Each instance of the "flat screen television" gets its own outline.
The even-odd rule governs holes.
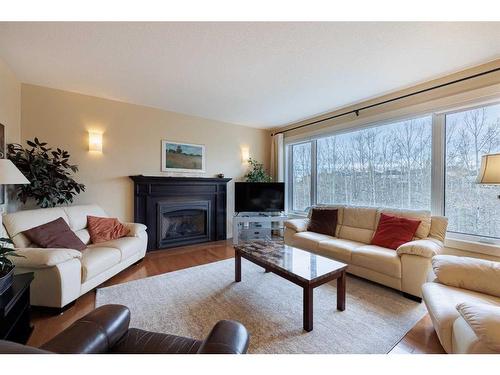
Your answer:
[[[235,182],[235,212],[277,212],[284,211],[285,189],[284,183],[264,183],[242,182]]]

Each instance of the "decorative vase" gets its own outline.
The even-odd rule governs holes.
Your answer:
[[[7,273],[0,277],[0,296],[9,289],[12,285],[13,281],[14,269],[16,267],[12,267]]]

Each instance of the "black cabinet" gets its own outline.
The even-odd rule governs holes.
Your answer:
[[[33,273],[27,273],[23,274],[15,275],[12,287],[0,296],[0,339],[17,342],[22,344],[26,343],[33,329],[30,322],[30,315],[31,311],[30,304],[30,285],[34,277]]]

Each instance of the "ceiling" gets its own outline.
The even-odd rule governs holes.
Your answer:
[[[500,57],[500,23],[368,23],[354,22],[308,23],[183,23],[167,22],[145,23],[36,23],[32,22],[16,23],[0,22],[0,56],[13,70],[22,82],[45,86],[248,126],[267,128],[288,124],[302,119],[495,59]]]

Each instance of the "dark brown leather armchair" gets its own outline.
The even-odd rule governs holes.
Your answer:
[[[129,328],[130,318],[130,312],[127,307],[120,305],[105,305],[97,309],[78,320],[65,330],[39,348],[31,347],[11,342],[0,340],[0,353],[9,354],[41,354],[45,353],[86,354],[113,353],[122,354],[244,354],[248,350],[249,336],[245,327],[240,322],[225,320],[219,321],[204,340],[199,340],[167,334],[151,332],[133,328]]]

